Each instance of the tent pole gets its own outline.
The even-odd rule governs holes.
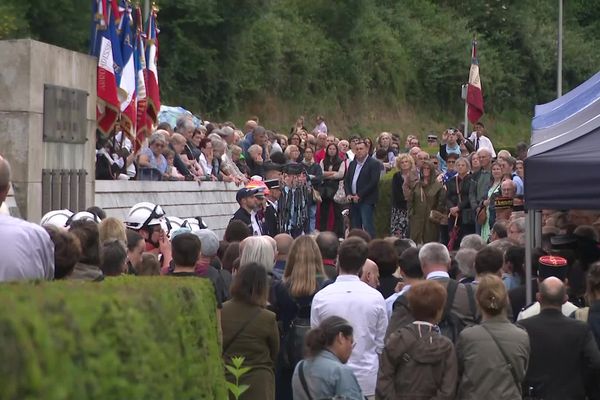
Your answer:
[[[532,261],[533,237],[534,217],[535,210],[526,211],[526,221],[525,252],[526,250],[525,259],[525,274],[526,294],[526,298],[525,305],[531,304],[532,298]],[[521,310],[513,310],[513,312],[518,312]]]
[[[535,223],[533,229],[534,237],[533,244],[533,248],[542,247],[542,213],[539,209],[534,211],[535,219]]]

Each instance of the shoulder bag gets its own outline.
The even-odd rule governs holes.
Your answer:
[[[340,181],[339,180],[338,188],[333,198],[333,199],[335,203],[344,205],[349,203],[348,202],[344,184],[348,166],[347,164],[347,160],[344,160],[345,169],[344,174],[344,175]]]
[[[223,346],[223,349],[222,354],[224,355],[230,347],[238,337],[245,329],[254,318],[258,316],[262,309],[258,308],[244,323],[232,337],[227,344]]]
[[[515,384],[520,394],[521,392],[521,384],[518,379],[516,371],[513,365],[510,361],[505,351],[496,338],[487,327],[483,324],[479,325],[485,330],[492,339],[501,353],[510,370]]]

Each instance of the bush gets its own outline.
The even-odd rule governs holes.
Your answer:
[[[16,284],[1,286],[0,293],[0,399],[226,399],[223,368],[217,336],[216,306],[212,286],[208,281],[199,279],[122,277],[109,279],[100,284],[73,282],[55,282],[39,284]]]
[[[375,211],[375,225],[378,238],[379,237],[386,237],[390,235],[390,224],[392,200],[392,182],[393,176],[397,171],[396,169],[392,169],[381,178],[379,184],[379,199]]]

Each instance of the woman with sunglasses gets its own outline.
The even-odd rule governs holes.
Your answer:
[[[149,146],[141,150],[138,161],[138,166],[141,168],[146,168],[156,170],[160,172],[161,176],[165,174],[168,166],[166,158],[162,154],[166,146],[166,140],[165,136],[161,131],[157,131],[149,138]]]
[[[337,398],[351,400],[364,400],[364,396],[351,368],[345,365],[350,357],[354,346],[353,329],[349,322],[342,318],[333,315],[322,321],[321,325],[308,332],[305,339],[306,347],[306,358],[297,364],[293,377],[292,384],[294,400],[327,399]]]

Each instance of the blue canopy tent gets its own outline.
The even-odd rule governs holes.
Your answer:
[[[532,121],[532,129],[531,144],[525,164],[525,206],[528,211],[526,225],[526,276],[528,301],[532,299],[531,286],[531,251],[533,247],[540,244],[541,232],[541,219],[535,211],[545,209],[600,209],[600,128],[600,71],[588,80],[558,99],[535,107],[535,115]]]

